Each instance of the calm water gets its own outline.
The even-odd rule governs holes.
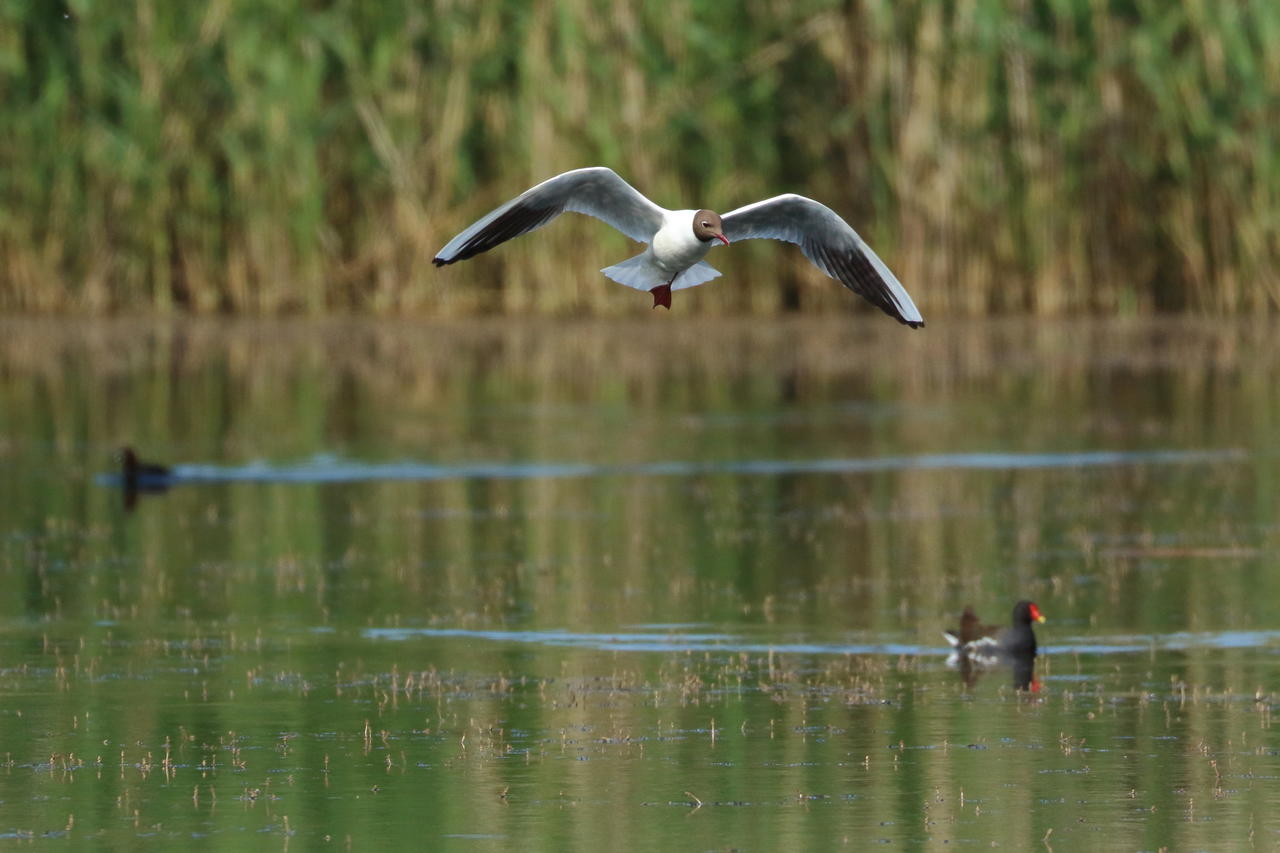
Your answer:
[[[0,839],[168,849],[177,843],[274,849],[421,847],[444,849],[827,849],[844,845],[1269,850],[1280,844],[1280,741],[1271,725],[1280,689],[1279,359],[1272,326],[1215,323],[941,324],[913,334],[882,319],[702,324],[666,317],[611,324],[200,323],[163,325],[2,320],[0,340]],[[1008,672],[988,672],[969,685],[948,665],[941,633],[967,603],[1002,624],[1016,597],[1034,598],[1046,614],[1035,692],[1014,692]],[[114,450],[124,443],[175,467],[172,487],[126,508],[112,477]]]

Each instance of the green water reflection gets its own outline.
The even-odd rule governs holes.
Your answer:
[[[871,843],[1217,848],[1280,842],[1280,760],[1270,723],[1280,679],[1274,438],[1280,419],[1280,364],[1267,327],[1200,323],[994,324],[908,333],[884,323],[680,324],[432,325],[386,323],[96,324],[4,320],[0,358],[0,838],[96,839],[104,845],[298,846],[394,844],[468,849],[633,847],[795,849]],[[940,631],[970,601],[993,622],[1023,595],[1046,611],[1038,693],[1016,694],[996,671],[967,688],[945,664]],[[741,471],[739,463],[1019,454],[1056,455],[1100,451],[1235,454],[1083,466],[898,466],[867,472]],[[600,465],[598,476],[276,482],[268,474],[291,465]],[[123,442],[166,462],[268,472],[260,481],[187,483],[123,509],[119,492],[98,480]],[[697,472],[652,473],[658,463],[699,463]]]

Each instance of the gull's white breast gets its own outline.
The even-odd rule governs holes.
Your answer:
[[[706,256],[711,247],[711,241],[703,242],[697,238],[693,230],[694,210],[665,211],[663,225],[654,235],[651,245],[652,254],[656,263],[663,271],[669,277],[692,266]]]

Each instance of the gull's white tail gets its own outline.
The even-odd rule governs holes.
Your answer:
[[[652,255],[648,250],[638,255],[600,271],[609,278],[621,284],[636,289],[646,291],[667,283],[667,277],[654,262]],[[672,290],[686,289],[710,281],[722,274],[705,262],[698,262],[679,274],[672,285]]]

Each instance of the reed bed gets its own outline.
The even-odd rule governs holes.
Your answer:
[[[586,0],[472,2],[441,0],[299,4],[282,0],[204,0],[194,3],[19,0],[0,11],[0,309],[21,311],[370,312],[452,316],[479,313],[620,313],[644,307],[596,272],[633,251],[624,238],[581,216],[557,222],[533,243],[519,241],[464,267],[435,270],[428,261],[450,235],[493,205],[551,174],[586,164],[609,164],[660,203],[732,207],[782,190],[811,194],[843,212],[897,271],[927,315],[1270,311],[1280,294],[1280,51],[1280,5],[1266,1],[956,0],[674,1],[601,7]],[[687,310],[733,313],[852,309],[857,301],[812,270],[796,250],[752,243],[715,259],[731,279],[691,293]]]

